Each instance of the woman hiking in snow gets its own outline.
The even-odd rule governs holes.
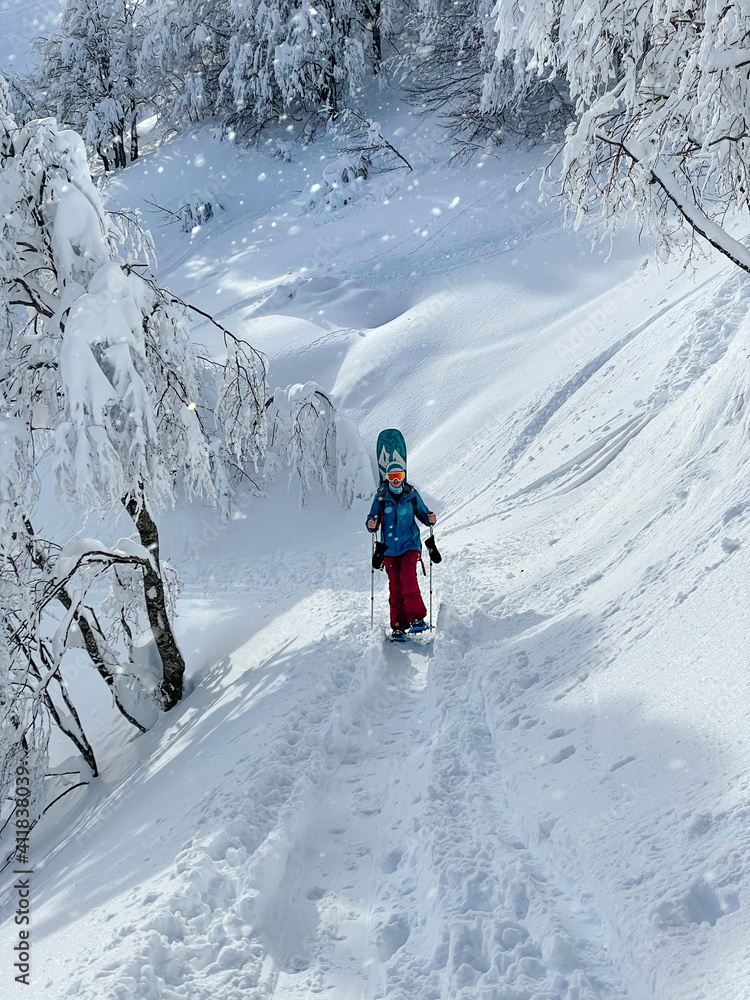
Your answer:
[[[416,519],[428,526],[436,524],[436,515],[428,510],[416,489],[406,482],[404,466],[397,460],[388,464],[383,481],[376,492],[366,524],[372,534],[382,527],[382,542],[385,568],[389,579],[390,618],[393,640],[404,640],[406,631],[419,632],[428,629],[425,619],[426,609],[420,593],[416,569],[421,556],[421,539]]]

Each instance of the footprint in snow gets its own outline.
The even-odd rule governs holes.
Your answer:
[[[540,841],[545,841],[549,839],[558,821],[558,817],[550,815],[543,819],[539,820],[538,825],[539,837]]]
[[[652,920],[660,927],[682,927],[692,924],[699,925],[705,922],[714,927],[719,919],[739,909],[739,896],[734,890],[723,890],[719,895],[713,885],[700,877],[681,900],[666,900],[656,906],[652,912]]]
[[[526,675],[518,678],[518,684],[522,689],[526,690],[539,682],[540,676],[538,672]]]
[[[410,928],[406,917],[402,915],[394,915],[379,931],[377,940],[378,954],[380,962],[386,962],[405,944],[410,935]]]
[[[528,913],[529,907],[529,902],[525,886],[520,881],[512,881],[507,889],[505,902],[507,907],[513,911],[517,919],[521,921],[525,919]]]
[[[621,768],[632,762],[636,760],[636,756],[628,756],[619,760],[612,764],[610,768],[609,767],[610,772],[615,772]]]
[[[550,763],[557,764],[567,759],[575,753],[576,749],[574,745],[568,745],[560,750],[550,758]]]
[[[723,515],[722,522],[725,525],[737,517],[741,516],[750,504],[746,502],[741,502],[727,509]]]
[[[403,852],[397,848],[391,851],[384,859],[381,863],[381,869],[386,874],[393,874],[397,869],[401,862],[403,856]]]
[[[688,829],[688,836],[692,839],[705,835],[712,825],[713,818],[710,813],[702,813],[693,820]]]

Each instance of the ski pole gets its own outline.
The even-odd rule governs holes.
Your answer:
[[[371,629],[374,625],[374,576],[375,570],[373,560],[371,557]],[[375,532],[372,535],[372,555],[374,558],[375,550]]]
[[[431,557],[429,560],[430,565],[429,586],[429,630],[433,629],[432,619],[433,615],[433,561]],[[431,525],[430,530],[430,538],[433,539],[433,530]],[[432,554],[430,551],[430,557]]]

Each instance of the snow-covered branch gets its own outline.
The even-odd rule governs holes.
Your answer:
[[[629,140],[618,145],[634,162],[644,167],[650,174],[654,183],[658,184],[667,197],[696,233],[702,236],[716,249],[744,270],[750,272],[750,249],[731,237],[728,232],[711,219],[685,194],[676,178],[647,147],[645,141]],[[612,141],[603,136],[602,140],[610,145]]]
[[[367,498],[372,494],[373,486],[370,460],[359,435],[349,420],[342,414],[337,413],[330,399],[316,383],[310,382],[276,389],[266,404],[269,442],[265,471],[268,478],[273,478],[285,467],[291,477],[299,482],[301,505],[314,486],[337,498],[342,506],[349,507],[355,498]]]
[[[703,0],[667,5],[658,0],[589,0],[583,5],[563,0],[510,0],[496,5],[497,60],[513,60],[518,75],[517,100],[528,80],[563,78],[576,104],[575,121],[567,130],[557,173],[548,172],[544,189],[563,196],[578,223],[599,207],[599,236],[611,234],[620,216],[634,213],[658,234],[662,255],[700,235],[740,267],[748,270],[748,250],[726,232],[726,220],[750,207],[750,79],[746,68],[750,59],[750,7],[739,0],[718,4]]]

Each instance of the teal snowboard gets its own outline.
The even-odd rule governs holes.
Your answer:
[[[378,436],[376,450],[380,484],[385,481],[386,474],[390,465],[396,464],[406,471],[407,451],[403,436],[398,429],[387,429],[380,432]]]

